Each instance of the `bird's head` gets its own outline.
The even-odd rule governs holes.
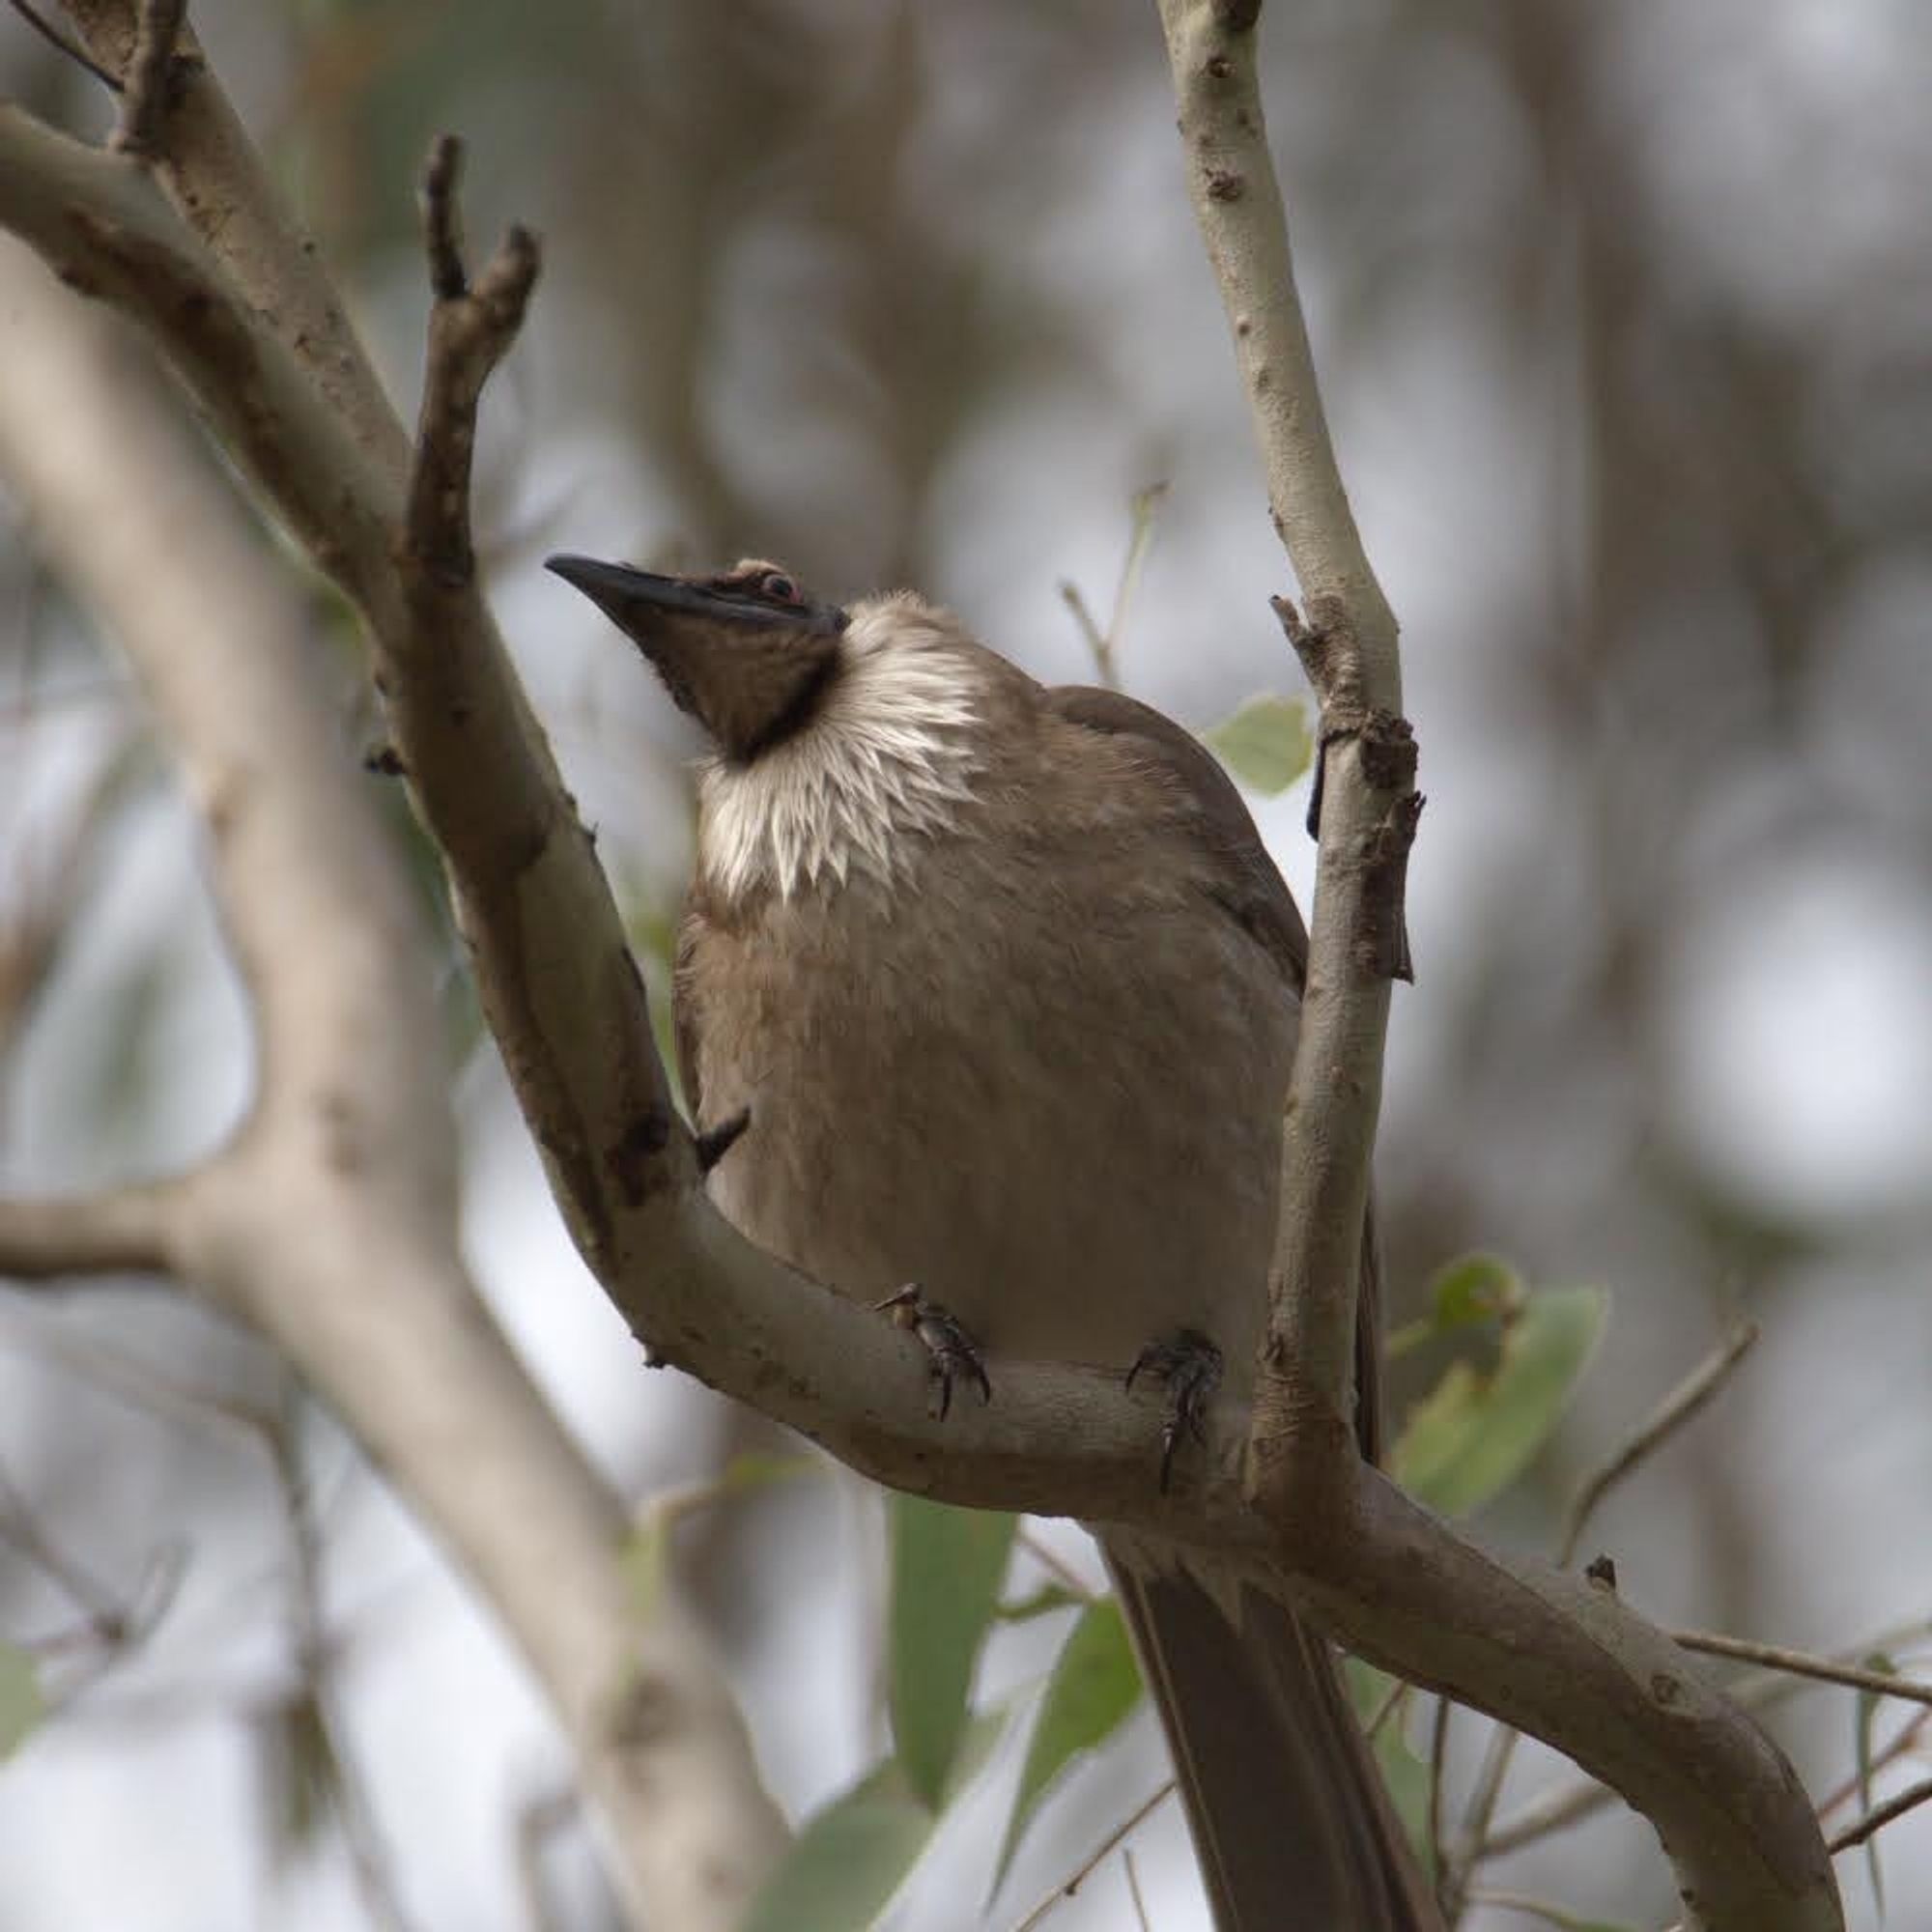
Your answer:
[[[677,705],[702,724],[726,761],[745,765],[790,737],[810,720],[839,669],[842,640],[850,620],[846,611],[808,596],[789,573],[769,561],[746,560],[720,576],[684,579],[568,554],[549,557],[546,567],[590,598],[643,651]]]

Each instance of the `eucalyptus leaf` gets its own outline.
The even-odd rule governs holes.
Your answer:
[[[1412,1410],[1388,1461],[1392,1475],[1422,1501],[1450,1517],[1468,1514],[1492,1498],[1524,1469],[1552,1433],[1605,1326],[1607,1294],[1593,1287],[1532,1292],[1503,1326],[1499,1359],[1492,1369],[1480,1369],[1465,1359],[1453,1363],[1435,1390]]]
[[[745,1921],[744,1932],[862,1932],[875,1921],[920,1858],[937,1824],[936,1814],[915,1795],[898,1761],[892,1759],[807,1823],[780,1867],[760,1890]]]
[[[1076,1621],[1050,1672],[1033,1730],[994,1879],[994,1890],[1004,1879],[1019,1842],[1049,1790],[1075,1758],[1101,1746],[1130,1715],[1142,1693],[1142,1683],[1120,1605],[1109,1599],[1091,1604]]]
[[[865,1932],[878,1920],[919,1861],[950,1806],[985,1765],[1009,1713],[1005,1706],[972,1719],[960,1746],[939,1807],[928,1806],[915,1794],[899,1760],[889,1757],[806,1823],[779,1868],[759,1890],[741,1932]]]
[[[1855,1739],[1858,1795],[1861,1812],[1872,1809],[1872,1778],[1875,1768],[1873,1732],[1881,1701],[1879,1693],[1861,1689],[1855,1705]],[[1886,1916],[1885,1894],[1879,1850],[1879,1833],[1873,1833],[1864,1843],[1866,1872],[1877,1917],[1882,1923]],[[1861,1668],[1886,1675],[1897,1673],[1896,1662],[1888,1654],[1879,1650],[1861,1659]]]
[[[29,1651],[0,1640],[0,1760],[12,1754],[41,1723],[47,1713],[44,1695],[40,1685],[36,1660]]]
[[[1264,796],[1274,796],[1287,789],[1310,768],[1314,748],[1303,702],[1277,695],[1264,695],[1246,699],[1229,718],[1202,731],[1202,738],[1244,786]]]
[[[1370,1745],[1403,1831],[1427,1879],[1435,1878],[1435,1851],[1429,1828],[1430,1766],[1410,1743],[1404,1726],[1404,1711],[1397,1710],[1384,1719]],[[1396,1680],[1353,1658],[1345,1661],[1348,1685],[1357,1716],[1366,1723],[1381,1708]]]
[[[895,1747],[911,1791],[929,1805],[938,1804],[968,1726],[968,1701],[980,1649],[996,1614],[1018,1519],[1010,1515],[956,1508],[896,1493],[891,1499],[892,1591],[889,1657],[890,1701]]]
[[[1435,1329],[1444,1333],[1491,1320],[1511,1318],[1520,1309],[1526,1293],[1525,1286],[1512,1264],[1496,1255],[1478,1251],[1462,1256],[1435,1272],[1428,1290]]]

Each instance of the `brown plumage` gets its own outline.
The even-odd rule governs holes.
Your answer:
[[[1235,787],[1198,741],[1155,711],[1109,691],[1043,688],[923,602],[901,593],[840,611],[804,597],[784,572],[758,562],[698,584],[564,558],[553,563],[628,631],[721,747],[699,777],[698,862],[680,937],[675,1002],[682,1077],[701,1129],[748,1111],[750,1124],[710,1176],[713,1200],[746,1235],[816,1279],[868,1301],[912,1282],[960,1321],[990,1360],[1042,1358],[1125,1371],[1148,1345],[1194,1329],[1219,1347],[1229,1393],[1247,1394],[1273,1241],[1281,1124],[1306,953],[1306,929]],[[1173,1747],[1217,1925],[1225,1932],[1404,1932],[1436,1923],[1372,1770],[1325,1644],[1233,1576],[1204,1572],[1162,1544],[1115,1532],[1102,1539]],[[1363,1292],[1357,1424],[1372,1454],[1378,1422],[1373,1264]]]

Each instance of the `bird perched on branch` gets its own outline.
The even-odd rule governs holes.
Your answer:
[[[1265,1308],[1282,1126],[1307,948],[1303,923],[1234,785],[1200,743],[1157,712],[1110,691],[1044,688],[919,597],[898,592],[838,609],[765,561],[693,580],[563,555],[549,564],[622,628],[716,747],[699,777],[697,852],[674,977],[678,1055],[719,1208],[750,1238],[818,1280],[867,1301],[896,1302],[931,1351],[944,1397],[1004,1356],[1153,1371],[1167,1385],[1166,1446],[1149,1466],[1155,1482],[1217,1383],[1244,1398]],[[1149,1537],[1111,1530],[1102,1543],[1171,1746],[1205,1881],[1220,1932],[1414,1932],[1436,1924],[1321,1638],[1255,1588]],[[1373,1456],[1378,1412],[1373,1239],[1364,1239],[1357,1430]]]

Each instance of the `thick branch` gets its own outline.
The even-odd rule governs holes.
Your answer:
[[[614,1869],[639,1921],[724,1932],[784,1838],[708,1645],[667,1595],[647,1620],[634,1609],[617,1559],[628,1513],[570,1440],[490,1319],[457,1254],[453,1142],[434,990],[412,896],[332,725],[335,707],[299,602],[125,350],[10,243],[0,253],[8,334],[0,360],[0,461],[62,572],[127,648],[207,818],[220,906],[254,1005],[262,1072],[250,1127],[213,1166],[177,1184],[168,1260],[213,1301],[266,1332],[331,1406],[475,1579],[549,1690],[615,1842]]]
[[[1192,201],[1223,298],[1266,470],[1274,523],[1308,598],[1307,626],[1279,606],[1322,705],[1319,852],[1306,994],[1289,1104],[1270,1319],[1249,1438],[1249,1491],[1281,1538],[1282,1561],[1329,1630],[1372,1660],[1560,1745],[1651,1817],[1677,1865],[1690,1918],[1716,1927],[1836,1927],[1842,1919],[1815,1819],[1788,1765],[1749,1720],[1685,1672],[1667,1638],[1622,1608],[1612,1595],[1548,1571],[1507,1572],[1428,1517],[1352,1455],[1348,1398],[1355,1337],[1354,1300],[1392,977],[1408,975],[1401,883],[1417,812],[1413,742],[1403,720],[1396,623],[1364,555],[1328,437],[1264,124],[1256,63],[1257,0],[1160,0]]]
[[[262,354],[269,437],[236,401],[237,377],[204,353],[178,312],[182,266],[207,259],[150,223],[167,267],[152,277],[123,270],[115,235],[68,219],[59,197],[0,185],[0,215],[25,205],[38,241],[174,345],[190,387],[368,616],[402,762],[449,863],[486,1007],[578,1242],[640,1338],[666,1358],[824,1441],[848,1463],[897,1486],[961,1501],[1134,1522],[1250,1558],[1371,1658],[1544,1736],[1626,1791],[1658,1824],[1707,1923],[1743,1932],[1826,1932],[1839,1923],[1814,1825],[1787,1769],[1749,1725],[1690,1677],[1657,1633],[1604,1593],[1546,1571],[1513,1572],[1480,1554],[1347,1456],[1316,1453],[1312,1485],[1278,1467],[1282,1507],[1260,1515],[1245,1502],[1226,1416],[1206,1468],[1179,1470],[1171,1495],[1151,1483],[1149,1412],[1096,1376],[996,1362],[997,1403],[957,1408],[943,1426],[925,1415],[917,1344],[847,1301],[800,1279],[737,1237],[704,1200],[691,1145],[670,1108],[639,985],[605,882],[472,584],[440,582],[403,547],[401,477],[375,475],[323,411],[286,393],[279,366]],[[1405,782],[1378,781],[1367,726],[1331,746],[1314,959],[1296,1083],[1303,1154],[1291,1156],[1289,1188],[1310,1230],[1359,1229],[1388,987],[1374,950],[1376,841],[1401,836],[1376,810],[1378,793],[1406,797]],[[1343,1443],[1355,1236],[1325,1233],[1284,1269],[1298,1297],[1313,1277],[1309,1377],[1287,1348],[1256,1440]],[[1397,708],[1393,624],[1332,529],[1339,492],[1287,481],[1276,501],[1323,638],[1350,629],[1365,710]],[[1185,119],[1213,73],[1215,9],[1169,3]],[[0,119],[0,165],[26,146]],[[66,168],[77,195],[99,190],[104,177]],[[1256,305],[1248,327],[1271,341],[1280,323]],[[1222,185],[1205,220],[1244,203]],[[1308,1430],[1291,1405],[1308,1387],[1317,1427]],[[1341,1093],[1343,1108],[1317,1117],[1317,1090]],[[367,547],[372,524],[386,538],[379,570]],[[1268,270],[1255,294],[1291,287]],[[1242,135],[1259,147],[1259,106]],[[234,311],[218,283],[202,293]]]
[[[159,185],[183,220],[219,264],[225,281],[300,366],[367,459],[391,479],[401,479],[407,457],[407,440],[312,241],[296,228],[189,27],[179,30],[163,139],[148,157]],[[65,0],[96,61],[113,74],[128,70],[151,0]]]
[[[1813,1809],[1787,1762],[1749,1718],[1710,1685],[1669,1635],[1631,1612],[1609,1590],[1537,1563],[1500,1561],[1466,1543],[1372,1468],[1357,1463],[1347,1504],[1321,1548],[1291,1544],[1283,1559],[1297,1569],[1293,1587],[1334,1636],[1369,1660],[1555,1745],[1649,1818],[1674,1861],[1691,1923],[1747,1932],[1834,1932],[1843,1922]]]

